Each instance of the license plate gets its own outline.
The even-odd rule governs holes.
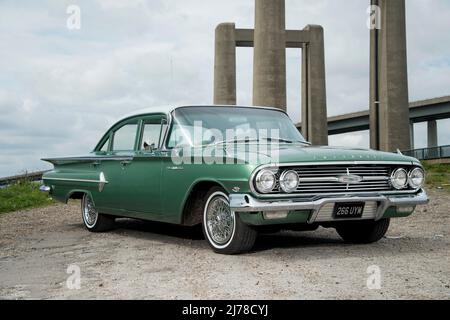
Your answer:
[[[334,210],[334,218],[338,219],[355,218],[362,218],[364,210],[365,204],[366,203],[336,203]]]

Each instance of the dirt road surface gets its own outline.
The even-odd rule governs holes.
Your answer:
[[[260,236],[252,253],[236,256],[215,255],[193,229],[124,219],[118,221],[118,229],[106,234],[91,234],[83,228],[78,202],[50,207],[0,215],[0,298],[9,299],[243,299],[450,299],[450,193],[436,190],[430,192],[431,204],[419,209],[411,218],[393,220],[388,236],[374,245],[351,245],[344,243],[333,229],[320,229],[315,232],[285,232]],[[381,289],[375,289],[380,282]]]

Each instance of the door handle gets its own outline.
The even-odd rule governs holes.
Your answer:
[[[99,161],[94,161],[96,162],[92,162],[94,163],[92,164],[94,168],[95,168],[101,165],[101,162]]]
[[[126,161],[122,161],[121,164],[123,167],[127,166],[131,164],[131,161],[125,160]]]
[[[179,166],[175,166],[171,167],[167,167],[168,170],[173,170],[175,171],[184,170],[184,168]]]

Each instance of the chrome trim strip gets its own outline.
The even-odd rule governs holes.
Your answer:
[[[104,173],[102,171],[100,174],[99,191],[100,192],[102,192],[105,186],[108,182],[105,177]]]
[[[229,198],[231,210],[235,212],[253,212],[276,211],[299,211],[304,210],[313,211],[308,222],[311,224],[315,222],[320,211],[324,205],[332,203],[347,202],[378,202],[378,206],[375,220],[380,220],[388,208],[402,206],[414,206],[427,204],[429,200],[425,191],[421,190],[418,194],[401,197],[390,197],[379,194],[373,196],[369,195],[360,196],[346,195],[327,198],[323,198],[307,201],[280,200],[276,201],[262,201],[255,198],[250,195],[244,194],[231,194]]]
[[[76,182],[93,183],[101,183],[108,184],[109,182],[105,180],[106,181],[98,180],[78,179],[62,178],[57,178],[45,177],[42,179],[46,180],[59,181]]]
[[[99,192],[103,192],[105,185],[109,183],[106,179],[104,173],[100,171],[99,180],[81,179],[61,178],[47,177],[43,177],[43,180],[58,181],[72,182],[91,183],[98,183]]]
[[[41,159],[44,161],[54,162],[67,161],[121,161],[132,160],[135,158],[132,156],[127,157],[121,156],[112,156],[108,157],[75,157],[59,158],[55,158]]]
[[[341,161],[328,162],[322,161],[324,162],[312,162],[290,163],[279,163],[260,165],[253,171],[250,177],[249,182],[250,189],[254,195],[264,198],[287,198],[309,196],[315,196],[318,194],[296,193],[286,194],[282,193],[268,194],[260,194],[254,187],[253,181],[257,173],[263,169],[272,168],[280,169],[286,167],[296,167],[315,166],[346,165],[350,166],[359,165],[393,165],[416,166],[423,168],[421,164],[411,161],[401,162],[403,161]],[[402,191],[396,190],[394,191],[387,191],[382,194],[392,195],[395,194],[413,194],[417,192],[417,190],[412,190]],[[325,193],[319,195],[321,196],[329,196],[342,195],[342,193]],[[357,193],[351,193],[356,195],[367,194],[367,192],[359,192]],[[368,193],[374,195],[379,194],[379,192]]]

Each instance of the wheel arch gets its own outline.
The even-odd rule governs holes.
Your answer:
[[[202,201],[208,192],[212,187],[219,187],[223,188],[227,192],[228,192],[227,188],[220,181],[214,180],[210,180],[206,179],[197,181],[191,186],[183,203],[182,209],[181,222],[182,225],[191,226],[197,225],[202,223]]]
[[[67,203],[70,199],[82,200],[85,194],[88,194],[91,198],[95,205],[95,200],[90,191],[81,189],[74,189],[76,190],[72,190],[67,194],[65,202]]]

